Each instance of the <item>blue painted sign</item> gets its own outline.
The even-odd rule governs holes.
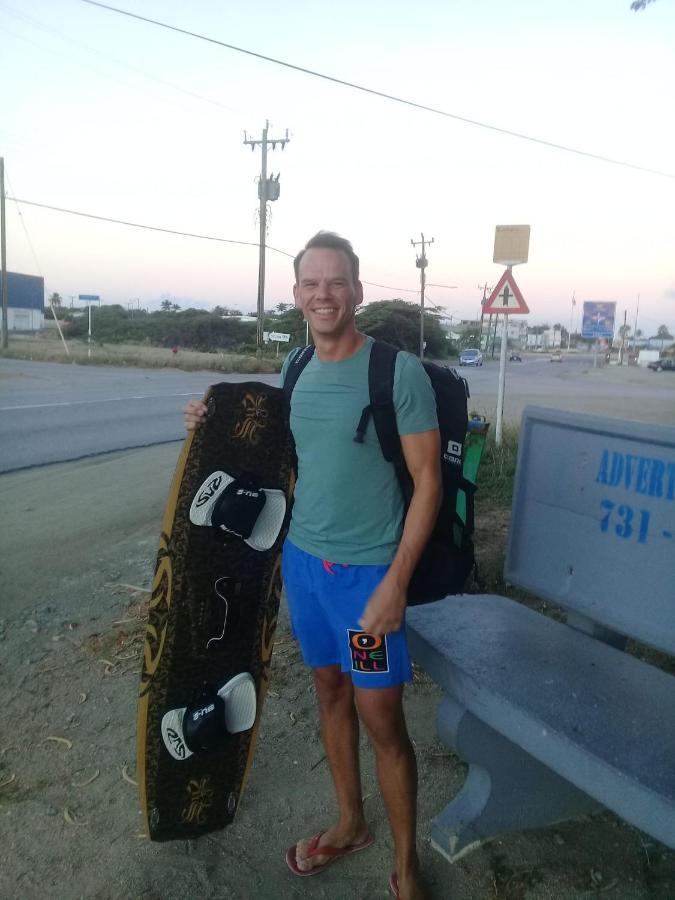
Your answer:
[[[675,501],[675,462],[668,460],[605,449],[601,455],[596,482],[600,484],[660,500]],[[600,529],[602,533],[612,533],[623,539],[634,539],[643,545],[649,539],[651,514],[650,509],[636,508],[617,499],[603,498],[600,503],[601,510]],[[671,541],[675,536],[673,527],[661,528],[655,532],[655,537]]]
[[[582,337],[598,339],[603,338],[612,338],[614,334],[616,307],[616,302],[605,302],[587,301],[583,303]]]
[[[91,302],[100,302],[100,295],[93,295],[81,294],[77,296],[80,301]]]

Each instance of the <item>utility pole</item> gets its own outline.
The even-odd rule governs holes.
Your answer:
[[[261,173],[258,187],[260,228],[259,247],[259,264],[257,310],[257,356],[262,357],[263,342],[265,273],[266,226],[267,222],[267,200],[273,201],[278,199],[280,191],[279,184],[279,176],[268,179],[267,172],[267,153],[268,145],[272,144],[273,151],[279,143],[282,150],[289,141],[287,128],[285,138],[278,138],[268,139],[269,122],[267,120],[260,140],[249,139],[244,131],[244,144],[251,146],[252,152],[258,144],[262,150]]]
[[[2,301],[2,349],[8,348],[8,310],[6,252],[5,199],[4,174],[4,158],[0,156],[0,261],[2,288],[1,287]]]
[[[425,251],[426,246],[434,243],[434,237],[427,241],[421,232],[421,241],[416,242],[411,238],[411,246],[416,246],[421,245],[423,251],[416,258],[416,265],[420,270],[420,332],[419,353],[420,359],[424,359],[424,322],[425,300],[425,270],[428,263]]]
[[[633,345],[634,353],[637,359],[637,343],[636,345],[637,337],[637,328],[639,309],[640,299],[640,295],[638,292],[637,297],[637,306],[635,314],[634,324],[633,331]]]
[[[483,291],[483,295],[481,303],[480,329],[479,340],[479,349],[483,351],[483,335],[484,313],[484,308],[488,294],[492,292],[492,287],[488,288],[486,281],[482,288],[479,284],[478,289]],[[490,329],[492,318],[490,314],[488,333],[485,345],[485,349],[486,351],[489,340]]]
[[[620,330],[621,336],[621,341],[619,353],[619,359],[618,364],[623,366],[623,361],[625,353],[626,336],[627,326],[627,311],[625,308],[624,313],[624,319],[623,326]]]
[[[571,337],[573,324],[574,309],[576,305],[575,292],[574,290],[571,301],[570,328],[568,334],[568,353],[571,347]]]

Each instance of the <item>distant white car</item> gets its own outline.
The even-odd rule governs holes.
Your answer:
[[[465,349],[460,353],[459,362],[459,366],[482,366],[483,362],[482,352],[478,349]]]

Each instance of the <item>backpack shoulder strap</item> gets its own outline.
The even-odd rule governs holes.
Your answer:
[[[396,359],[399,349],[382,341],[375,341],[372,346],[369,364],[369,391],[372,416],[380,445],[384,458],[398,467],[403,461],[400,439],[397,426],[393,394]]]
[[[315,347],[312,345],[307,345],[298,349],[293,355],[289,362],[283,385],[283,390],[286,396],[289,401],[294,388],[300,375],[314,354]]]

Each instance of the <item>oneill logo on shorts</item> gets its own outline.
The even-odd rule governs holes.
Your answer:
[[[348,637],[353,671],[364,673],[383,673],[389,671],[386,636],[372,634],[354,630],[348,630]]]

